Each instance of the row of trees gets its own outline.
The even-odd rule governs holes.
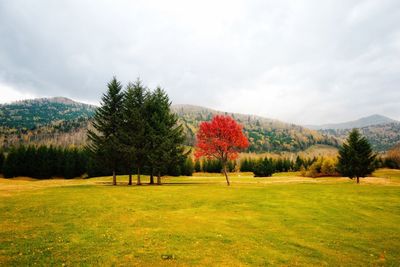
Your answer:
[[[270,176],[274,173],[279,172],[300,171],[303,169],[307,169],[319,159],[315,157],[311,158],[305,158],[297,156],[295,160],[292,160],[286,157],[282,158],[261,157],[259,158],[245,158],[241,160],[240,165],[240,171],[245,172],[252,172],[258,177],[266,177]]]
[[[25,176],[46,179],[44,178],[58,177],[71,178],[78,177],[87,172],[89,160],[87,153],[84,150],[75,148],[61,148],[42,146],[37,147],[33,146],[21,146],[17,148],[11,148],[6,157],[2,154],[0,156],[1,170],[5,177],[7,178],[19,176]]]
[[[45,179],[55,177],[63,177],[68,179],[78,177],[93,177],[109,175],[110,169],[103,165],[99,162],[92,158],[87,150],[79,148],[68,148],[40,146],[21,146],[11,148],[7,154],[7,158],[0,150],[0,173],[3,173],[6,178],[10,178],[20,176],[26,176],[41,179]],[[165,174],[176,176],[182,175],[191,176],[194,171],[194,163],[190,157],[176,165],[170,165]],[[128,170],[121,170],[117,173],[124,174]],[[144,169],[144,173],[149,174],[150,169]]]
[[[129,83],[124,91],[119,81],[115,77],[109,82],[107,92],[103,95],[101,105],[95,112],[92,129],[88,131],[89,144],[88,148],[96,162],[108,167],[113,172],[113,184],[116,185],[116,173],[125,169],[129,174],[129,184],[132,184],[132,174],[137,173],[137,185],[141,184],[141,174],[145,168],[150,172],[150,184],[154,184],[154,176],[157,176],[157,183],[160,184],[162,175],[166,174],[172,166],[181,164],[186,161],[186,156],[191,151],[186,151],[183,145],[184,139],[183,128],[177,122],[177,116],[170,111],[171,103],[165,91],[158,87],[153,91],[146,88],[139,79],[134,83]]]
[[[206,158],[202,160],[197,159],[194,163],[194,171],[197,172],[217,173],[221,172],[222,168],[222,163],[220,160],[214,159],[208,159]],[[237,165],[236,161],[228,161],[227,164],[227,168],[228,172],[231,172],[236,171]]]
[[[303,158],[298,155],[294,161],[286,157],[282,158],[270,158],[266,157],[262,158],[245,158],[241,160],[240,167],[240,171],[245,172],[253,172],[259,163],[263,161],[270,161],[273,163],[275,172],[276,172],[299,171],[303,165],[307,167],[317,160],[317,158]]]

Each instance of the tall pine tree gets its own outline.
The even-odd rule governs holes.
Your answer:
[[[120,168],[121,158],[121,148],[120,135],[122,120],[122,114],[123,96],[121,83],[114,77],[108,84],[108,90],[102,97],[101,106],[96,110],[93,121],[93,126],[94,130],[88,130],[88,137],[90,141],[88,147],[89,149],[96,158],[101,161],[111,169],[113,173],[113,185],[116,185],[116,171]]]
[[[4,173],[3,172],[3,166],[5,159],[4,153],[0,148],[0,174]]]
[[[132,172],[135,170],[137,174],[137,185],[141,185],[141,172],[145,164],[146,156],[146,124],[145,111],[144,107],[148,94],[147,90],[140,80],[138,78],[135,83],[128,84],[124,97],[123,106],[123,124],[121,133],[126,164],[129,172],[129,185],[132,185]]]
[[[357,129],[353,129],[350,133],[347,140],[339,150],[339,154],[338,169],[342,176],[350,177],[351,179],[356,178],[359,184],[359,177],[365,177],[370,174],[375,170],[375,166],[374,162],[377,154],[374,154],[370,145],[366,138],[361,136]]]
[[[155,91],[151,93],[146,102],[145,106],[147,122],[147,135],[148,139],[147,146],[147,160],[151,170],[150,177],[151,178],[150,183],[154,183],[153,177],[157,174],[157,183],[161,185],[161,177],[167,170],[169,165],[178,164],[184,156],[184,149],[183,144],[184,140],[183,127],[177,123],[177,117],[170,109],[171,104],[165,91],[158,87]]]

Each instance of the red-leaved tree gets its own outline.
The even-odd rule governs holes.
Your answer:
[[[229,116],[216,115],[210,122],[203,122],[200,124],[200,128],[197,134],[197,144],[194,157],[199,158],[204,156],[208,158],[214,158],[220,160],[222,164],[223,170],[228,186],[231,184],[227,173],[227,161],[236,159],[239,151],[248,147],[249,143],[242,130],[242,126],[237,123],[234,119]]]

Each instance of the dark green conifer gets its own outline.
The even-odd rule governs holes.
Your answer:
[[[170,109],[171,104],[165,91],[158,87],[155,91],[151,93],[147,99],[145,106],[147,136],[146,148],[147,154],[147,161],[151,170],[151,178],[155,175],[157,176],[157,183],[161,185],[161,177],[168,169],[168,165],[179,164],[184,156],[184,149],[183,144],[184,140],[183,127],[177,123],[178,118]],[[150,179],[150,183],[154,183],[154,180]]]
[[[117,171],[121,166],[121,147],[120,136],[122,120],[122,114],[123,96],[121,83],[114,77],[108,84],[108,89],[102,98],[101,106],[96,110],[93,121],[93,130],[89,129],[88,132],[88,137],[90,141],[88,147],[97,160],[101,161],[111,169],[113,173],[113,185],[116,185],[116,175]]]
[[[135,170],[137,174],[137,185],[141,184],[140,176],[146,160],[146,127],[145,104],[148,94],[147,90],[139,79],[134,83],[128,84],[124,97],[123,106],[123,122],[121,138],[122,138],[123,146],[122,150],[125,156],[125,160],[129,174],[129,185],[132,185],[132,174]]]
[[[375,170],[375,164],[374,164],[376,156],[373,152],[371,146],[365,137],[361,136],[361,135],[357,129],[353,129],[350,133],[345,143],[341,146],[339,150],[339,154],[338,169],[342,176],[348,177],[351,179],[356,178],[359,184],[359,177],[365,177],[370,174]]]

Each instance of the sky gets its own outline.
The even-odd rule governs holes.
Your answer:
[[[160,85],[167,91],[173,104],[189,104],[203,106],[225,111],[258,115],[299,124],[319,124],[346,121],[374,114],[381,114],[400,120],[400,0],[353,1],[349,0],[292,0],[253,0],[151,1],[94,1],[71,0],[67,1],[37,1],[0,0],[0,103],[35,97],[63,96],[87,103],[98,104],[108,82],[114,75],[124,84],[139,78],[152,89]]]

